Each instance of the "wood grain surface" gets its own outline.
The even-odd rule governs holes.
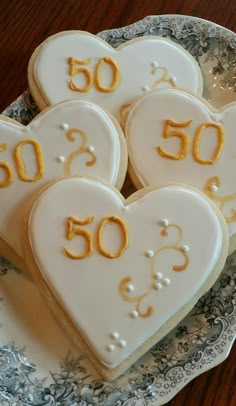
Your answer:
[[[62,30],[77,29],[89,31],[95,34],[102,30],[124,26],[139,20],[148,15],[163,14],[181,14],[195,16],[210,20],[236,32],[236,0],[230,0],[116,0],[0,0],[0,112],[27,88],[27,66],[30,56],[35,48],[50,35]],[[236,346],[234,346],[227,360],[220,365],[198,377],[185,387],[168,405],[175,406],[236,406]]]

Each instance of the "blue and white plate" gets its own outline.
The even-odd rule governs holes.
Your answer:
[[[135,406],[162,405],[171,399],[190,381],[198,375],[220,363],[228,356],[236,335],[236,253],[230,257],[218,282],[198,303],[193,310],[173,331],[154,347],[121,377],[112,383],[104,383],[97,375],[86,358],[72,350],[67,339],[52,318],[36,288],[7,261],[0,257],[0,404],[4,406],[39,406],[90,406],[94,405],[111,406]],[[216,108],[236,99],[236,35],[226,29],[209,22],[191,17],[170,15],[168,16],[151,16],[127,27],[105,31],[97,34],[115,47],[132,38],[145,35],[159,35],[168,38],[181,45],[191,53],[199,63],[204,77],[204,95]],[[24,124],[28,124],[37,113],[37,109],[29,93],[27,91],[5,110],[4,114],[13,118]],[[127,182],[124,194],[130,193],[130,187]]]

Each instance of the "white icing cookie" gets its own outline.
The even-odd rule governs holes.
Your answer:
[[[127,139],[130,163],[130,174],[136,186],[141,187],[158,183],[179,182],[198,188],[214,201],[222,211],[228,224],[229,233],[232,238],[236,233],[236,186],[235,182],[236,174],[236,139],[235,135],[236,119],[236,104],[232,104],[219,111],[212,108],[206,101],[191,94],[178,90],[162,89],[144,97],[130,108],[126,123],[125,132]],[[235,245],[232,241],[230,251],[234,250]]]
[[[19,230],[22,210],[29,196],[39,187],[56,178],[77,175],[97,176],[109,182],[119,188],[122,186],[127,167],[127,149],[123,134],[117,122],[97,106],[89,102],[77,101],[64,102],[57,105],[40,114],[31,124],[25,127],[4,118],[0,119],[0,254],[4,255],[21,267],[22,254],[19,237]],[[11,248],[14,253],[10,254]]]
[[[149,189],[138,192],[125,201],[119,193],[105,184],[84,178],[72,178],[55,182],[37,193],[29,205],[23,226],[23,249],[28,266],[39,285],[54,314],[70,338],[77,342],[89,356],[103,376],[110,380],[121,373],[180,321],[190,310],[202,294],[210,288],[220,273],[224,265],[228,249],[228,237],[227,228],[223,216],[213,203],[195,190],[177,185],[171,185],[156,189]]]
[[[51,104],[68,99],[79,99],[91,101],[101,106],[119,119],[122,115],[123,109],[136,98],[150,91],[160,87],[179,87],[202,94],[202,78],[200,69],[194,58],[181,47],[161,37],[144,37],[132,40],[115,49],[110,46],[103,40],[89,33],[80,31],[69,31],[59,33],[50,37],[37,48],[33,54],[29,63],[28,74],[29,85],[34,98],[41,109]]]

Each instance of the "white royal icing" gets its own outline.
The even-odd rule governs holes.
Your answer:
[[[150,337],[171,317],[191,299],[206,281],[217,262],[222,250],[222,229],[216,214],[207,200],[198,192],[178,186],[168,186],[149,192],[138,200],[125,205],[119,194],[103,184],[93,180],[71,178],[56,183],[43,192],[33,206],[29,219],[29,238],[33,254],[43,277],[98,359],[109,368],[114,368]],[[77,236],[69,241],[65,234],[67,218],[72,215],[82,219],[93,216],[95,221],[83,226],[76,226],[89,231],[96,242],[99,223],[107,216],[117,216],[124,221],[127,227],[129,240],[127,248],[120,257],[111,259],[104,256],[98,249],[98,244],[94,242],[94,249],[91,255],[83,259],[71,259],[65,254],[64,247],[76,253],[83,252],[85,246],[81,237]],[[161,218],[171,218],[173,224],[177,224],[182,230],[184,240],[191,246],[188,265],[183,271],[173,271],[173,264],[182,265],[184,254],[175,250],[162,250],[159,256],[155,257],[155,272],[161,271],[159,282],[150,276],[150,265],[154,258],[147,259],[142,255],[146,244],[156,249],[175,243],[178,234],[177,229],[169,227],[167,236],[160,235],[164,228],[158,223]],[[139,313],[135,303],[124,300],[120,294],[119,287],[122,279],[130,277],[135,287],[135,293],[124,293],[130,297],[142,295],[145,291],[150,290],[141,303],[142,313],[151,305],[154,313],[144,319]],[[122,241],[120,229],[117,225],[107,224],[102,232],[102,244],[109,252],[116,252]],[[154,287],[155,282],[161,285]]]
[[[67,139],[66,131],[73,128],[82,130],[86,135],[88,145],[93,145],[96,158],[95,164],[87,167],[86,162],[92,158],[86,153],[73,157],[70,167],[70,175],[79,175],[98,176],[114,185],[117,180],[121,159],[121,151],[118,131],[108,115],[97,106],[88,102],[75,100],[58,104],[42,114],[26,127],[17,125],[4,121],[0,121],[0,150],[2,145],[7,144],[7,148],[0,152],[0,183],[6,178],[5,170],[1,164],[5,162],[11,167],[13,174],[13,183],[0,189],[0,235],[18,255],[22,256],[19,237],[21,213],[29,196],[42,185],[56,178],[65,176],[65,162],[72,153],[80,148],[81,144],[80,134],[74,134],[74,142]],[[31,182],[22,181],[17,172],[14,155],[17,144],[22,141],[29,138],[37,141],[40,145],[42,150],[44,163],[44,172],[41,179]],[[21,153],[25,166],[25,171],[28,176],[34,177],[38,169],[34,150],[32,145],[23,145]],[[66,126],[60,127],[63,122],[67,123]]]
[[[46,103],[51,104],[68,99],[81,99],[91,101],[101,106],[118,118],[120,109],[123,105],[142,95],[146,91],[152,90],[155,81],[161,77],[163,71],[151,73],[154,68],[163,67],[167,69],[166,79],[176,78],[176,86],[185,89],[202,94],[202,79],[199,66],[191,55],[182,48],[167,40],[159,37],[146,37],[133,40],[115,49],[99,38],[85,32],[68,32],[50,38],[42,44],[33,67],[34,78]],[[86,83],[85,75],[81,73],[70,76],[68,60],[69,56],[84,61],[91,59],[90,63],[83,64],[76,64],[76,68],[88,69],[94,78],[96,74],[96,66],[101,58],[108,57],[112,58],[118,66],[120,77],[119,83],[114,91],[106,93],[99,91],[93,84],[87,92],[80,92],[70,89],[68,85],[71,79],[76,87],[83,87]],[[107,88],[112,82],[112,68],[104,62],[99,72],[101,84]],[[166,81],[157,86],[171,86]]]
[[[235,135],[236,121],[236,104],[232,104],[219,111],[214,110],[204,101],[186,92],[174,89],[163,89],[145,96],[131,108],[126,124],[126,134],[131,167],[141,186],[172,182],[183,183],[197,188],[203,192],[205,183],[212,178],[212,183],[207,188],[208,197],[213,193],[215,202],[222,211],[227,221],[230,236],[236,233],[236,185],[235,181],[236,175],[236,139]],[[219,124],[218,116],[222,119],[221,125],[224,132],[224,143],[222,151],[218,159],[211,165],[200,164],[193,157],[193,146],[197,130],[202,124],[207,122]],[[179,131],[187,135],[189,140],[188,151],[184,159],[176,160],[169,159],[158,154],[157,150],[159,146],[165,151],[171,154],[176,154],[181,148],[181,142],[178,137],[170,136],[167,140],[163,136],[164,122],[169,119],[179,122],[193,120],[191,124],[184,128],[175,128],[171,127],[171,131]],[[215,128],[205,128],[202,133],[199,149],[199,155],[206,160],[211,158],[217,145],[217,133]],[[218,177],[220,184],[216,186],[214,177]],[[235,221],[228,221],[231,215],[235,216]],[[225,198],[224,202],[221,198]]]

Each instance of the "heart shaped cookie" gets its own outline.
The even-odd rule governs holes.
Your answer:
[[[29,63],[28,74],[28,79],[31,92],[41,110],[49,105],[68,99],[81,99],[93,102],[101,106],[119,119],[122,114],[124,107],[136,98],[155,88],[164,86],[173,87],[177,86],[201,94],[202,92],[202,78],[199,66],[192,56],[181,47],[163,38],[149,36],[132,40],[115,49],[98,37],[82,31],[70,31],[59,33],[50,37],[37,48],[33,54]]]
[[[83,348],[103,376],[108,379],[113,379],[121,373],[180,321],[186,315],[196,302],[213,284],[223,268],[228,250],[228,238],[227,227],[221,213],[213,203],[198,192],[186,187],[171,185],[155,189],[149,189],[138,192],[125,201],[117,191],[102,183],[87,178],[71,178],[52,183],[36,194],[28,206],[22,229],[22,243],[27,264],[54,314],[70,338]]]
[[[236,241],[234,237],[236,232],[236,187],[235,183],[236,173],[236,138],[234,134],[236,125],[236,104],[232,104],[219,111],[215,110],[204,100],[186,92],[174,89],[163,89],[143,97],[128,112],[125,131],[127,139],[130,163],[130,174],[136,186],[141,187],[157,183],[180,182],[197,188],[213,200],[222,211],[228,224],[229,233],[232,238],[230,252],[234,250]]]
[[[121,187],[126,173],[127,163],[127,149],[123,134],[117,122],[96,105],[88,102],[75,100],[61,103],[40,114],[31,124],[25,127],[11,121],[7,121],[3,116],[0,120],[0,247],[0,254],[5,256],[22,268],[23,266],[19,235],[21,213],[27,199],[37,188],[58,177],[67,177],[76,174],[80,175],[97,176],[109,182],[119,188]]]

